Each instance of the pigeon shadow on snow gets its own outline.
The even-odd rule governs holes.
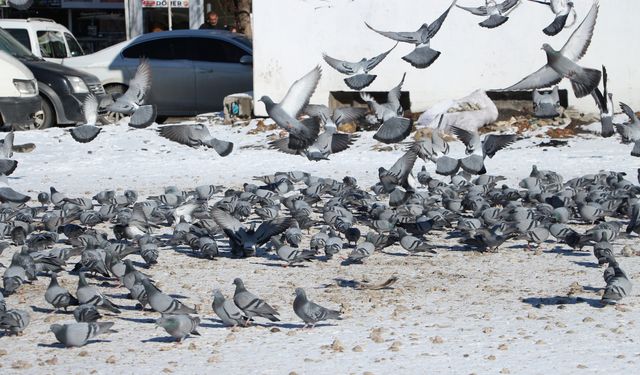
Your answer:
[[[57,348],[73,350],[75,348],[67,348],[64,344],[57,342],[49,344],[38,343],[37,345],[38,347],[53,348]],[[85,346],[88,345],[96,343],[106,343],[111,342],[111,340],[99,339],[91,339],[93,340],[88,340]]]
[[[572,263],[589,268],[600,268],[600,267],[597,263],[585,261],[572,261]]]
[[[603,308],[605,305],[598,299],[586,298],[582,297],[562,296],[554,296],[552,297],[531,297],[523,298],[522,302],[529,304],[536,308],[541,308],[544,306],[549,306],[568,305],[580,303],[585,303],[595,308]]]
[[[156,321],[156,319],[150,318],[134,318],[122,317],[118,317],[119,320],[129,321],[132,322],[137,323],[154,324]]]
[[[569,256],[589,256],[593,255],[590,252],[574,250],[565,248],[566,247],[559,246],[555,246],[555,247],[545,251],[543,252],[548,253],[556,253]]]
[[[148,339],[143,340],[139,340],[143,343],[177,343],[176,339],[171,336],[163,336],[161,337],[156,337]]]

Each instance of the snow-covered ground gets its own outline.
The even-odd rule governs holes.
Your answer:
[[[6,299],[9,307],[29,310],[33,319],[22,337],[0,337],[0,373],[177,373],[348,374],[423,373],[482,374],[509,373],[515,374],[634,373],[640,366],[640,324],[637,291],[623,301],[623,305],[603,307],[599,304],[603,272],[590,252],[574,252],[553,242],[544,243],[539,251],[528,251],[522,242],[511,242],[495,254],[468,251],[454,240],[438,235],[428,237],[441,248],[437,257],[409,256],[397,246],[375,254],[362,265],[341,266],[340,259],[310,263],[303,267],[280,268],[280,261],[264,258],[203,260],[167,247],[161,251],[159,263],[146,271],[166,293],[184,296],[184,303],[197,306],[202,322],[199,337],[191,337],[181,344],[174,344],[161,329],[153,329],[158,313],[140,311],[111,280],[99,287],[124,309],[122,314],[102,318],[114,322],[117,333],[102,335],[98,341],[78,349],[60,349],[48,327],[55,322],[73,321],[72,314],[51,314],[43,296],[49,281],[45,276]],[[91,196],[102,189],[135,189],[143,197],[163,193],[163,186],[174,185],[186,189],[206,183],[237,187],[257,176],[279,171],[302,170],[319,176],[340,179],[347,174],[356,177],[360,186],[369,186],[377,181],[378,166],[390,167],[403,152],[402,146],[379,152],[370,132],[364,132],[352,147],[324,162],[311,162],[302,157],[282,154],[266,148],[267,133],[247,134],[254,126],[237,127],[212,125],[214,136],[235,142],[234,153],[223,159],[212,150],[192,149],[158,137],[155,126],[138,131],[124,126],[107,126],[92,144],[76,144],[63,128],[16,133],[15,144],[33,142],[38,147],[31,153],[13,155],[20,165],[8,181],[14,189],[32,196],[53,186],[70,197]],[[620,145],[618,136],[607,139],[592,135],[579,135],[562,147],[537,147],[548,138],[526,137],[486,162],[489,173],[505,175],[510,186],[529,174],[532,164],[561,173],[567,179],[601,170],[624,171],[634,182],[638,163],[629,155],[630,145]],[[240,329],[223,328],[211,311],[212,289],[219,288],[231,298],[235,276],[243,278],[247,288],[277,308],[283,321]],[[329,308],[342,308],[345,318],[305,331],[291,308],[294,287],[304,287],[311,299]],[[359,290],[337,284],[337,280],[369,280],[380,283],[395,274],[399,279],[392,288],[383,290]],[[640,279],[640,258],[620,256],[619,262],[632,280]],[[618,239],[614,247],[617,257],[625,244],[638,251],[637,237]],[[77,277],[64,274],[61,283],[75,293]],[[452,155],[463,155],[462,143],[452,142]],[[7,265],[14,248],[5,250],[0,261]]]

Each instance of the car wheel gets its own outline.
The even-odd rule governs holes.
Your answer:
[[[105,87],[105,91],[111,98],[114,101],[126,92],[126,87],[122,85],[118,84],[113,84]],[[108,123],[116,123],[126,116],[120,113],[113,112],[107,111],[104,116],[104,120]]]
[[[34,123],[31,127],[31,125],[19,126],[13,128],[16,130],[41,129],[51,128],[55,123],[55,112],[51,104],[48,99],[41,95],[41,110],[36,112],[34,118]]]
[[[164,124],[167,120],[170,117],[166,116],[156,116],[156,118],[155,122],[158,124]]]

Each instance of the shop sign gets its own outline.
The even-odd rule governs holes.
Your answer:
[[[152,8],[167,8],[169,1],[172,8],[189,8],[189,0],[142,0],[142,6]]]

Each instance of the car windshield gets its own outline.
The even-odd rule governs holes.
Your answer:
[[[233,39],[243,45],[248,47],[252,49],[252,41],[244,36],[240,35],[235,35],[234,34]]]
[[[84,52],[79,44],[73,35],[70,34],[65,32],[64,35],[66,39],[71,55],[72,56],[80,56],[84,55]]]
[[[8,53],[13,56],[19,58],[36,59],[38,58],[34,55],[19,42],[4,30],[0,28],[0,49]]]

